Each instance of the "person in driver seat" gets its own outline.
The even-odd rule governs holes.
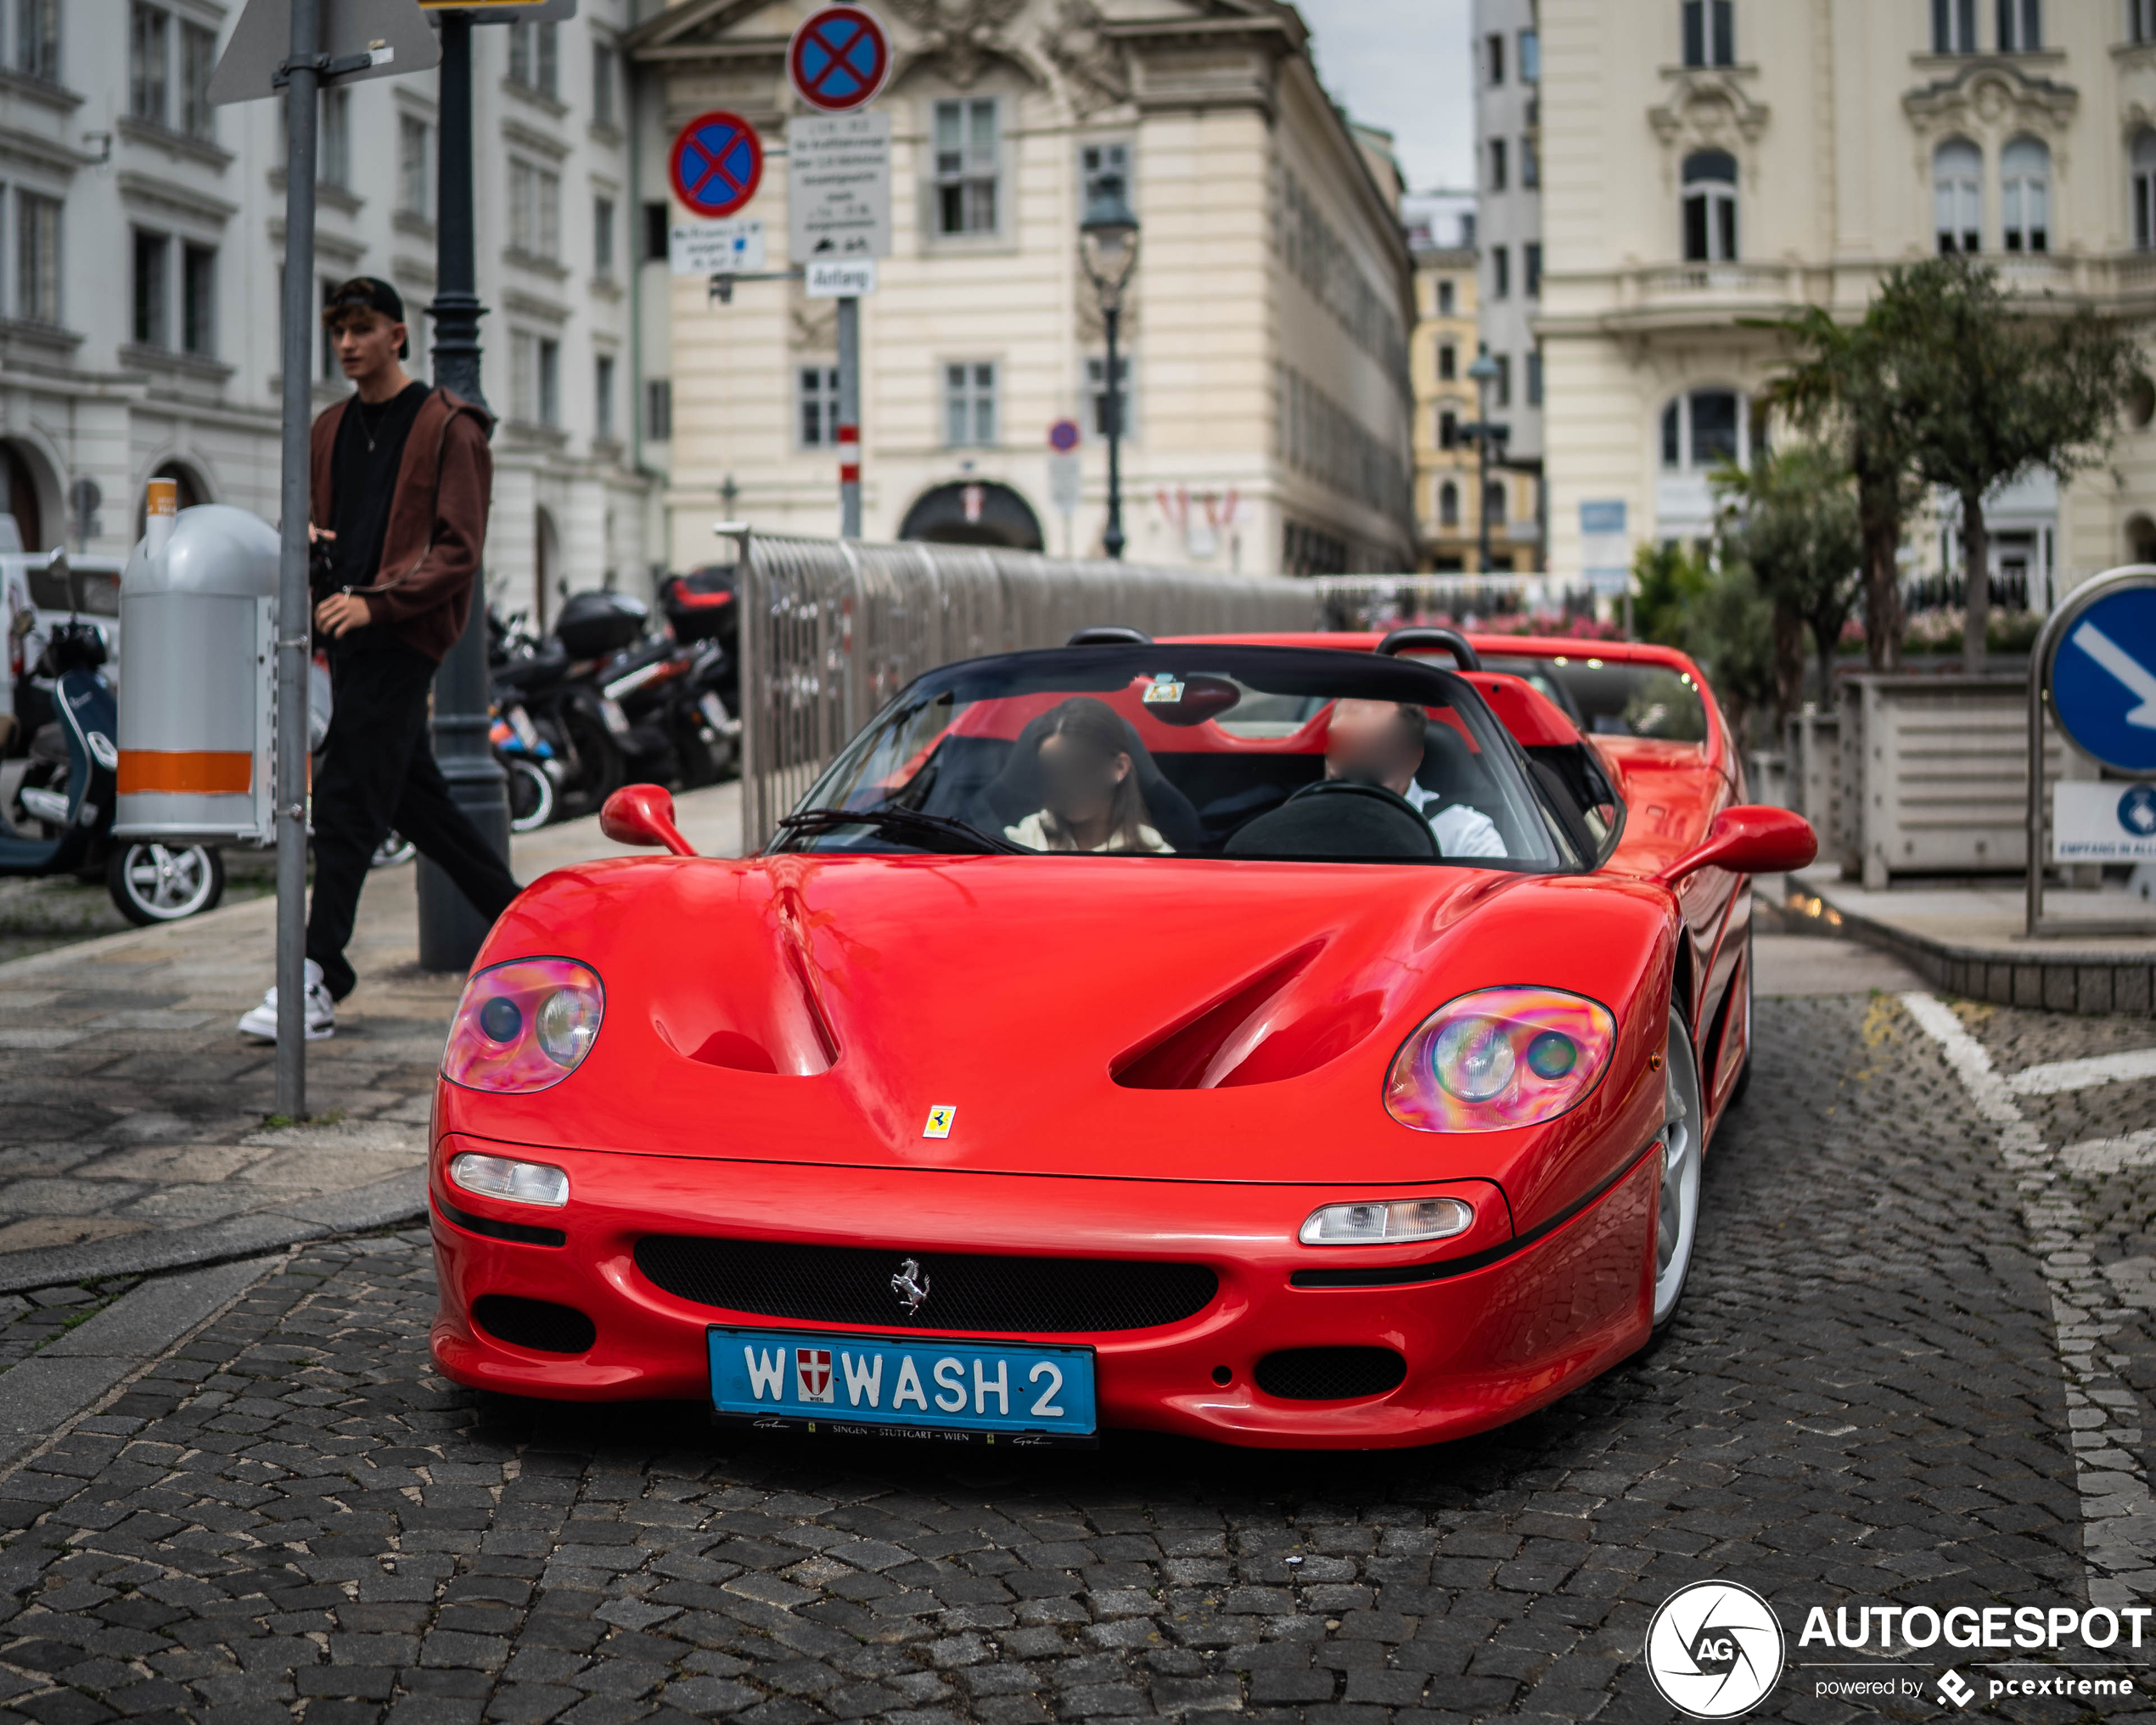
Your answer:
[[[1328,723],[1325,767],[1327,778],[1357,779],[1383,786],[1401,796],[1426,818],[1444,857],[1505,857],[1508,848],[1495,823],[1480,810],[1452,799],[1445,790],[1427,789],[1415,778],[1426,750],[1427,710],[1417,704],[1342,698],[1334,703]]]
[[[1004,829],[1004,837],[1032,849],[1050,851],[1172,853],[1173,848],[1152,825],[1130,751],[1130,733],[1113,709],[1097,699],[1078,696],[1065,700],[1050,711],[1036,756],[1044,807]]]

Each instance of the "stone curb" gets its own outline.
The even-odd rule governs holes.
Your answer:
[[[0,1260],[0,1295],[121,1274],[153,1274],[181,1267],[222,1264],[329,1236],[391,1227],[421,1220],[427,1215],[426,1171],[416,1167],[348,1192],[324,1195],[277,1209],[250,1213],[189,1228],[140,1233],[78,1245],[25,1251]]]

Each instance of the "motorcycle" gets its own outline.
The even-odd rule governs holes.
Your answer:
[[[17,717],[26,721],[26,767],[10,801],[8,830],[0,831],[0,876],[42,876],[73,873],[79,879],[103,879],[114,904],[130,923],[141,926],[173,921],[211,909],[221,900],[226,881],[222,856],[214,846],[115,842],[111,836],[119,762],[116,700],[101,668],[107,659],[105,640],[95,626],[72,616],[51,628],[34,668],[16,682]],[[14,620],[14,640],[19,647],[32,615],[24,610]]]
[[[504,768],[512,831],[529,833],[553,820],[564,770],[560,760],[520,702],[512,701],[497,705],[489,736],[497,760]]]

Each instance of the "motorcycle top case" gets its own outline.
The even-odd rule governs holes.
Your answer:
[[[660,603],[679,642],[693,643],[718,637],[730,642],[736,632],[735,571],[733,565],[709,565],[682,575],[670,576],[660,585]]]
[[[582,592],[571,596],[564,604],[553,632],[573,656],[581,659],[597,658],[633,644],[646,631],[649,617],[648,609],[640,601],[626,594],[605,592]]]

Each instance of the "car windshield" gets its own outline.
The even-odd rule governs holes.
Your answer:
[[[1707,717],[1699,687],[1690,676],[1659,664],[1582,656],[1530,657],[1496,655],[1484,656],[1484,668],[1522,676],[1556,702],[1587,733],[1704,745],[1708,738]]]
[[[1581,860],[1530,785],[1523,756],[1469,684],[1435,666],[1357,653],[1255,646],[1169,644],[1075,648],[1016,654],[942,667],[912,683],[847,745],[782,826],[774,850],[887,853],[986,851],[1192,858],[1448,863],[1530,871],[1580,866]]]

